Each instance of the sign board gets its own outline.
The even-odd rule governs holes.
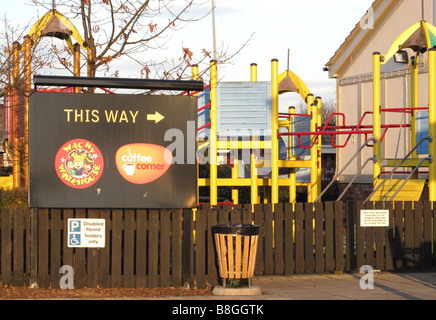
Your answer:
[[[42,208],[191,208],[197,206],[197,175],[196,154],[197,98],[186,96],[54,93],[36,92],[30,96],[29,119],[30,206]]]
[[[68,219],[68,236],[67,234],[68,247],[73,248],[83,247],[94,248],[105,248],[105,219]]]
[[[389,227],[389,210],[361,210],[360,213],[360,226],[363,227]]]

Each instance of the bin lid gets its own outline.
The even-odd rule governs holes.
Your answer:
[[[224,224],[222,225],[217,225],[212,227],[212,231],[215,233],[220,234],[230,234],[246,236],[251,236],[258,235],[259,233],[259,227],[258,225],[254,225],[244,224],[246,225],[238,224]]]

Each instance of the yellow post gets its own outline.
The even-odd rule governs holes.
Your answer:
[[[289,192],[289,202],[292,203],[296,203],[296,169],[291,167],[289,177],[290,181]],[[293,156],[293,137],[289,135],[289,142],[288,140],[289,150],[289,160],[296,160],[296,157]],[[289,121],[288,130],[290,134],[293,131],[292,126],[293,116],[290,116]],[[289,107],[288,111],[290,115],[291,114],[295,114],[295,107]]]
[[[429,144],[429,156],[431,156],[433,161],[429,165],[429,201],[432,202],[436,201],[436,140],[436,93],[435,89],[436,83],[436,48],[431,48],[429,51],[429,134],[432,138]]]
[[[12,128],[13,134],[12,133],[13,139],[12,143],[13,153],[13,188],[21,188],[20,177],[20,160],[19,139],[18,134],[19,136],[18,124],[19,92],[18,87],[19,83],[20,65],[20,45],[18,42],[14,42],[13,45],[13,101],[12,110],[13,124]]]
[[[273,58],[272,62],[271,85],[271,138],[272,142],[271,144],[272,148],[271,153],[271,162],[272,166],[271,171],[271,203],[275,204],[279,203],[279,172],[278,163],[279,157],[278,134],[278,75],[278,60]]]
[[[238,151],[236,155],[237,156],[233,156],[232,178],[233,179],[238,179],[239,176],[238,171]],[[237,187],[233,187],[232,190],[232,196],[233,204],[239,204],[239,194],[238,189]]]
[[[373,136],[378,140],[374,142],[373,153],[377,160],[373,165],[373,174],[374,186],[381,173],[381,134],[381,116],[380,112],[381,104],[381,55],[378,51],[373,54]]]
[[[24,130],[25,128],[24,137],[24,159],[23,163],[24,171],[24,178],[25,188],[28,188],[29,180],[29,173],[28,169],[29,159],[28,157],[29,153],[28,145],[29,139],[29,129],[28,125],[29,121],[28,114],[29,116],[29,96],[31,89],[31,47],[32,43],[30,36],[24,36],[24,52],[23,56],[24,64],[24,89],[23,87],[25,97],[24,102]]]
[[[318,146],[315,142],[318,136],[315,135],[311,135],[311,146],[312,144],[311,153],[311,176],[308,193],[308,202],[313,202],[317,197],[318,170]],[[315,102],[313,95],[309,94],[307,97],[307,101],[308,111],[311,116],[310,127],[311,133],[316,131],[318,116],[318,108]]]
[[[80,77],[80,45],[76,43],[74,46],[74,76],[76,77]],[[75,93],[80,93],[81,89],[80,87],[75,87]]]
[[[320,194],[322,190],[321,191],[322,185],[321,187],[322,179],[322,136],[318,136],[317,154],[318,164],[317,179],[317,183],[316,198]],[[317,108],[317,116],[318,114],[317,121],[317,126],[320,127],[323,125],[322,122],[322,101],[321,97],[316,97],[315,102],[316,100]]]
[[[418,69],[419,56],[417,55],[416,59],[412,56],[411,71],[411,108],[418,108],[418,75],[419,67]],[[417,117],[417,111],[413,109],[411,119],[411,148],[417,145],[417,125],[416,121]],[[412,154],[412,158],[418,158],[416,149]]]
[[[211,60],[210,65],[210,99],[211,103],[210,110],[210,120],[211,124],[210,131],[210,145],[209,150],[210,172],[210,205],[217,205],[217,113],[216,115],[217,109],[217,60]]]
[[[252,63],[250,66],[250,81],[253,82],[257,82],[257,65],[256,63]]]
[[[250,160],[250,164],[251,184],[251,204],[257,204],[258,202],[258,183],[257,179],[258,179],[257,175],[256,162],[256,157],[254,153],[251,153]]]

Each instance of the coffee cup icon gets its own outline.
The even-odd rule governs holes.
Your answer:
[[[122,168],[123,168],[123,169],[126,173],[126,175],[131,176],[135,175],[134,174],[135,168],[135,164],[133,163],[125,163]]]

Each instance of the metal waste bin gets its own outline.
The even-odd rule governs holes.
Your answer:
[[[255,225],[234,225],[217,225],[212,227],[212,231],[214,236],[218,261],[219,271],[220,276],[223,280],[223,286],[226,287],[226,279],[248,279],[250,287],[251,285],[251,280],[254,276],[255,264],[258,244],[259,226]]]

